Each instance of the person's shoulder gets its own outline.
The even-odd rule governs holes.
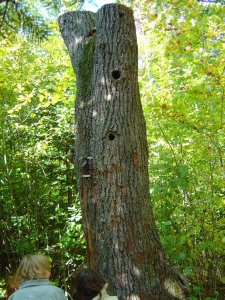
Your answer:
[[[110,296],[107,291],[108,285],[108,283],[106,283],[101,291],[101,295],[102,295],[101,299],[106,300],[118,300],[118,297],[116,296]]]
[[[116,296],[112,296],[108,295],[104,298],[102,299],[107,300],[118,300],[118,297]]]
[[[53,285],[49,286],[48,290],[49,292],[54,294],[60,296],[60,299],[66,299],[65,294],[63,290],[64,289],[58,288],[60,287],[52,286]]]
[[[9,300],[16,300],[20,298],[18,297],[17,297],[19,293],[18,294],[18,290],[12,294],[8,299]]]
[[[21,299],[20,294],[20,290],[19,289],[17,290],[12,294],[10,295],[12,296],[9,296],[8,300],[14,300]]]

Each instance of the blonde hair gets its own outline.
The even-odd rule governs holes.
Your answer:
[[[24,257],[21,261],[19,266],[16,272],[15,278],[18,283],[24,282],[25,281],[35,279],[46,279],[46,272],[50,272],[50,262],[47,257],[44,256],[39,254],[35,254],[37,255],[28,255]]]

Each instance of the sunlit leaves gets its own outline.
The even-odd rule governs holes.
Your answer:
[[[24,0],[20,1],[6,0],[0,0],[0,36],[5,38],[9,36],[18,33],[26,34],[30,39],[37,41],[41,41],[46,38],[51,32],[51,21],[55,18],[64,10],[69,10],[81,8],[83,1],[81,0],[65,0],[61,1],[57,0],[41,0]]]
[[[71,201],[68,197],[69,190],[76,195],[73,165],[68,160],[68,154],[73,147],[74,139],[74,115],[75,81],[68,57],[61,39],[55,34],[40,45],[31,43],[26,36],[20,35],[14,38],[2,40],[0,50],[0,93],[1,109],[0,113],[1,131],[1,152],[5,158],[0,164],[1,176],[0,198],[1,204],[1,229],[13,272],[16,267],[16,260],[26,253],[42,251],[53,257],[56,265],[63,259],[74,268],[78,262],[84,259],[84,244],[80,218],[70,224],[70,218],[74,212],[79,213],[79,205],[76,197],[76,203]],[[61,278],[58,267],[53,277],[60,282]],[[73,208],[73,211],[68,211],[68,207]],[[59,234],[62,239],[59,243]],[[58,31],[57,27],[51,26]],[[67,268],[64,264],[62,268]]]
[[[26,0],[17,2],[10,0],[3,0],[0,4],[0,16],[1,14],[0,20],[1,36],[5,37],[10,34],[14,34],[18,32],[22,32],[26,33],[32,38],[41,39],[45,38],[49,31],[47,22],[40,11],[43,7],[41,4],[37,5],[37,1],[28,1]]]

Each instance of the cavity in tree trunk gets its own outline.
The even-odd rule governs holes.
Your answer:
[[[74,160],[83,216],[83,222],[87,248],[88,262],[89,266],[95,268],[108,280],[111,294],[117,295],[121,299],[161,300],[178,299],[187,299],[184,294],[188,292],[188,286],[183,276],[170,267],[160,242],[153,215],[149,192],[148,157],[148,148],[146,134],[146,127],[139,94],[138,81],[138,53],[133,13],[130,9],[122,5],[114,4],[106,4],[96,14],[89,12],[70,12],[60,16],[59,21],[60,30],[69,52],[76,77],[77,87],[75,116],[76,128],[76,134],[74,152]]]

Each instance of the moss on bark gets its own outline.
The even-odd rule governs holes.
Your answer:
[[[79,63],[80,77],[80,85],[81,97],[86,100],[90,91],[90,86],[93,70],[93,63],[95,47],[95,38],[96,37],[92,36],[85,42],[83,50],[83,57]]]

